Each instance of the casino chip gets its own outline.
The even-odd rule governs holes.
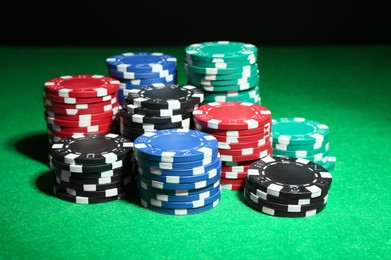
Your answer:
[[[127,95],[127,90],[140,88],[142,86],[157,84],[176,84],[177,80],[177,58],[168,54],[157,52],[129,52],[111,56],[106,59],[106,65],[109,76],[121,81],[120,88],[118,92],[118,101],[121,106],[124,100],[128,94]]]
[[[136,89],[130,89],[126,91],[127,95],[120,110],[119,116],[120,118],[120,134],[132,140],[145,133],[152,132],[159,130],[179,128],[182,129],[189,129],[193,128],[193,112],[204,99],[203,91],[191,85],[168,84],[146,85]]]
[[[218,152],[218,143],[217,139],[207,133],[202,132],[190,129],[165,129],[146,133],[139,136],[134,140],[134,157],[136,160],[138,168],[138,183],[141,205],[150,210],[159,213],[173,215],[186,215],[200,213],[213,208],[219,203],[221,188],[220,184],[221,172],[221,162]]]
[[[259,92],[259,82],[258,53],[258,49],[255,45],[247,43],[227,41],[214,41],[210,42],[195,43],[190,45],[185,48],[185,53],[184,66],[187,78],[187,83],[195,86],[205,92],[205,98],[202,104],[213,102],[242,101],[258,104],[261,104],[261,98]]]
[[[274,154],[277,155],[287,156],[306,159],[318,164],[330,171],[335,168],[336,158],[330,151],[330,144],[329,140],[330,134],[330,130],[327,125],[318,121],[310,119],[298,117],[282,117],[272,119],[272,128],[273,146]]]
[[[326,205],[330,188],[332,183],[332,177],[331,173],[321,166],[306,159],[283,156],[269,156],[253,162],[248,168],[245,182],[244,197],[246,203],[251,207],[256,210],[269,215],[285,217],[306,217],[314,215],[323,210]]]
[[[50,162],[54,170],[56,176],[56,180],[53,186],[55,195],[61,199],[80,204],[89,204],[107,202],[123,198],[131,190],[136,178],[136,165],[133,156],[133,142],[126,138],[112,133],[106,134],[76,134],[69,137],[65,137],[58,141],[52,144],[50,156]]]
[[[222,162],[221,179],[221,185],[222,189],[235,190],[243,190],[244,186],[244,180],[246,176],[246,172],[250,164],[255,161],[273,154],[272,140],[270,132],[271,122],[271,111],[267,108],[257,104],[246,102],[231,101],[229,102],[215,102],[200,105],[193,113],[193,117],[195,124],[195,130],[209,134],[215,137],[218,142],[218,151]]]

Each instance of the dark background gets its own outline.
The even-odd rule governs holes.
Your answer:
[[[113,46],[126,45],[158,45],[189,44],[202,41],[225,40],[248,42],[259,44],[375,44],[391,43],[388,9],[375,1],[361,2],[341,1],[337,3],[314,1],[232,1],[165,1],[155,2],[138,0],[125,2],[117,1],[84,1],[77,3],[65,1],[40,6],[34,1],[23,3],[18,2],[8,3],[10,7],[2,8],[0,19],[2,27],[0,44],[5,45],[109,45]]]

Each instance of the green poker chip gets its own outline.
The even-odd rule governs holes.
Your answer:
[[[235,85],[239,85],[249,83],[259,79],[259,75],[255,75],[247,78],[243,78],[232,80],[221,80],[217,81],[197,80],[190,77],[188,77],[188,79],[189,83],[193,85],[212,86],[222,86]]]
[[[185,65],[186,74],[187,72],[187,77],[190,78],[197,80],[217,81],[222,80],[233,80],[243,78],[247,78],[252,76],[259,75],[259,71],[258,67],[253,67],[248,71],[241,72],[237,73],[227,74],[208,75],[203,73],[197,73],[191,70],[189,70]]]
[[[232,85],[222,86],[213,86],[197,85],[198,88],[204,91],[209,92],[218,92],[235,91],[246,90],[251,89],[258,86],[259,82],[259,78],[256,78],[256,79],[250,82],[245,83],[241,84]]]
[[[254,98],[260,94],[259,92],[259,88],[255,86],[255,88],[247,90],[239,91],[228,91],[224,93],[219,93],[217,94],[212,92],[208,92],[204,93],[205,97],[204,100],[208,102],[217,102],[238,101],[242,101]]]
[[[209,42],[197,43],[189,45],[185,49],[185,54],[187,59],[204,61],[211,62],[217,62],[240,61],[249,60],[257,57],[258,49],[255,45],[249,43],[226,41],[213,41]]]
[[[297,117],[293,117],[291,118],[276,118],[272,120],[272,133],[273,143],[286,144],[286,145],[293,144],[311,144],[320,143],[324,141],[329,135],[329,128],[327,125],[317,121],[309,119]]]
[[[223,74],[223,75],[227,74],[240,73],[249,72],[254,69],[258,67],[257,64],[254,64],[236,68],[211,68],[199,67],[191,65],[185,63],[184,65],[186,71],[190,71],[196,73],[204,74],[209,75],[214,75]]]
[[[201,61],[197,60],[185,59],[185,63],[187,63],[187,64],[199,67],[212,68],[236,68],[250,65],[258,63],[255,57],[254,57],[251,59],[242,61],[224,62],[215,62]]]

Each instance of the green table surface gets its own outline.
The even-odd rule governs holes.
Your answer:
[[[323,122],[330,127],[330,148],[338,160],[332,172],[333,180],[326,209],[317,215],[306,218],[285,218],[269,216],[253,210],[245,204],[240,191],[222,190],[220,205],[203,213],[185,216],[164,215],[147,210],[140,206],[136,191],[131,191],[127,199],[101,204],[83,205],[62,201],[52,195],[53,174],[47,164],[47,148],[46,127],[43,116],[43,83],[50,78],[74,74],[107,74],[105,63],[107,57],[124,52],[141,51],[163,52],[178,57],[178,83],[185,83],[186,75],[183,66],[184,46],[82,47],[4,47],[0,48],[1,145],[0,182],[0,258],[5,259],[292,259],[391,259],[391,167],[390,163],[391,133],[390,99],[391,95],[391,46],[259,46],[260,85],[262,104],[272,110],[272,117],[305,117]]]

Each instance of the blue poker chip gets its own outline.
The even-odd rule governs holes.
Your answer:
[[[144,177],[153,180],[166,183],[178,184],[187,183],[191,183],[203,181],[206,181],[213,178],[217,175],[221,173],[221,165],[219,165],[215,168],[210,170],[209,171],[202,174],[190,176],[180,176],[168,175],[162,176],[146,173],[148,172],[139,171],[139,174]]]
[[[144,173],[149,175],[168,176],[194,176],[199,175],[212,170],[216,168],[220,165],[222,165],[222,161],[218,156],[212,163],[204,166],[196,167],[189,169],[177,169],[173,170],[161,169],[160,168],[147,165],[142,165],[138,164],[138,171],[142,174]]]
[[[177,75],[176,73],[174,74],[170,74],[164,77],[158,78],[160,77],[155,78],[141,79],[133,79],[115,78],[117,79],[121,82],[126,84],[126,88],[128,88],[132,86],[144,86],[159,83],[172,84],[172,82],[176,82]]]
[[[184,190],[173,190],[156,188],[152,187],[151,183],[138,179],[137,184],[140,189],[143,189],[155,194],[162,195],[166,195],[179,197],[183,197],[182,201],[189,201],[188,197],[191,196],[199,195],[202,193],[206,192],[211,191],[221,186],[220,181],[221,180],[218,180],[214,183],[205,187],[201,187],[196,189]]]
[[[156,167],[162,169],[170,170],[183,169],[191,169],[197,167],[206,166],[212,163],[215,159],[219,157],[219,153],[215,153],[210,157],[208,157],[204,159],[200,160],[181,162],[168,162],[154,161],[135,155],[135,159],[137,160],[137,164],[140,165]]]
[[[207,205],[211,204],[215,201],[220,199],[221,191],[218,191],[218,192],[209,197],[198,200],[182,202],[169,202],[158,200],[148,197],[146,197],[141,194],[141,199],[145,201],[149,204],[156,207],[170,209],[193,209],[203,207]]]
[[[183,183],[177,184],[168,183],[157,181],[147,178],[140,174],[138,176],[138,180],[143,182],[152,187],[156,189],[167,190],[191,190],[203,188],[213,184],[220,180],[221,174],[221,167],[215,170],[219,173],[214,177],[213,178],[197,182],[189,183]]]
[[[219,204],[220,200],[221,199],[218,199],[212,203],[205,206],[196,208],[188,209],[170,209],[157,207],[152,205],[146,201],[142,199],[141,200],[141,205],[145,208],[152,211],[163,214],[172,215],[190,215],[205,212],[214,208]]]
[[[169,69],[156,72],[140,73],[142,72],[124,72],[111,69],[108,70],[109,75],[115,78],[120,79],[126,79],[130,80],[135,79],[145,79],[162,78],[167,77],[167,76],[176,74],[177,72],[176,68],[172,68],[174,69]]]
[[[181,196],[174,195],[170,195],[158,193],[153,192],[149,190],[144,189],[139,186],[139,192],[141,197],[146,198],[153,199],[161,201],[170,202],[187,202],[199,200],[202,200],[210,197],[221,191],[221,185],[217,185],[215,188],[213,184],[212,188],[204,191],[195,193],[191,195]]]
[[[209,157],[218,152],[218,140],[213,135],[200,131],[189,129],[166,129],[157,131],[146,133],[137,138],[134,143],[135,152],[140,156],[153,161],[170,162],[174,163],[177,162],[184,162],[202,160]]]
[[[129,72],[148,73],[157,72],[170,69],[176,68],[177,64],[177,58],[173,56],[167,54],[155,52],[129,52],[115,55],[106,59],[106,64],[108,68],[123,72]]]

